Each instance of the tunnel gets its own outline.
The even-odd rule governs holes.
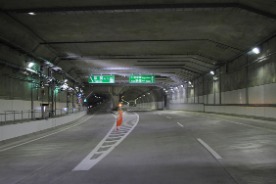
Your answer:
[[[110,184],[156,184],[181,184],[276,184],[276,178],[276,21],[276,2],[272,0],[263,1],[259,0],[194,0],[147,0],[119,0],[115,1],[103,0],[56,1],[52,0],[0,0],[0,158],[0,184]]]

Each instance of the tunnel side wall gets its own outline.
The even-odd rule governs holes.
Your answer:
[[[208,73],[193,80],[181,87],[167,95],[168,109],[196,111],[218,113],[237,115],[242,115],[254,117],[272,118],[276,118],[276,37],[273,37],[261,45],[260,44],[261,53],[257,55],[251,53],[247,53],[215,70],[215,74],[214,76]]]
[[[25,135],[41,131],[59,126],[76,120],[86,115],[86,112],[80,112],[78,113],[77,113],[66,116],[61,117],[42,120],[33,121],[29,122],[7,125],[0,126],[0,141],[6,140]]]

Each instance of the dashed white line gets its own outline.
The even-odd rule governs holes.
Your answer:
[[[212,149],[209,145],[199,138],[197,138],[197,141],[207,149],[215,158],[219,160],[223,158],[217,153],[217,152]]]
[[[185,126],[181,124],[182,123],[177,122],[178,125],[183,128]]]

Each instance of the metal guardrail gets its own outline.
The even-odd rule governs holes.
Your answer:
[[[75,108],[69,109],[63,108],[65,109],[58,109],[52,113],[53,112],[49,111],[44,112],[36,110],[32,111],[31,110],[25,111],[7,111],[3,113],[0,113],[0,125],[12,124],[15,123],[24,121],[33,120],[46,119],[56,117],[63,116],[74,113],[80,112],[85,110],[85,108]]]

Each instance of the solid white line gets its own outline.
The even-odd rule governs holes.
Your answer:
[[[177,122],[178,125],[183,128],[184,127],[181,123]]]
[[[198,142],[202,144],[215,158],[219,160],[223,158],[217,153],[217,152],[212,149],[209,145],[199,138],[197,138]]]
[[[0,152],[2,152],[15,148],[31,143],[36,141],[50,136],[64,131],[79,125],[84,123],[94,116],[93,114],[92,116],[87,118],[79,123],[73,125],[58,131],[54,132],[38,138],[22,143],[17,145],[13,146],[0,150]]]

